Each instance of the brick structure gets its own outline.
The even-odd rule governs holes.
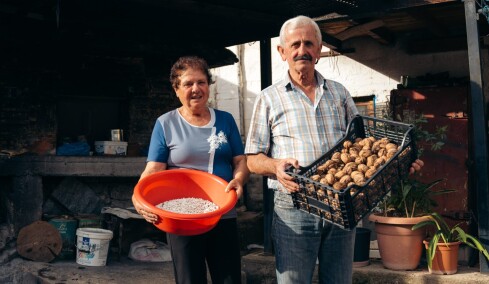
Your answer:
[[[169,70],[170,66],[161,66],[160,72],[146,72],[143,59],[112,59],[83,57],[79,63],[75,58],[56,69],[43,66],[30,66],[25,61],[23,66],[11,67],[16,62],[5,62],[0,68],[0,136],[0,150],[19,152],[27,152],[38,155],[55,155],[55,148],[63,141],[61,125],[66,124],[80,128],[64,134],[73,134],[69,138],[76,139],[79,134],[85,136],[93,147],[93,140],[107,140],[108,137],[100,137],[101,133],[109,135],[110,127],[95,133],[96,125],[105,121],[96,121],[97,112],[107,111],[106,117],[111,117],[111,112],[117,112],[118,121],[113,123],[111,128],[123,128],[126,141],[143,149],[147,146],[155,119],[163,113],[177,107],[179,103],[168,83],[167,75],[163,71]],[[74,121],[61,121],[63,112],[80,112],[82,116],[70,118]],[[96,109],[98,104],[101,109]]]

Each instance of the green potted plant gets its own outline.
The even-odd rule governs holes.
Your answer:
[[[384,267],[393,270],[411,270],[417,267],[421,258],[423,248],[422,242],[426,234],[425,230],[411,230],[412,226],[427,219],[426,215],[429,215],[437,204],[433,197],[437,195],[443,194],[454,191],[445,189],[439,190],[433,189],[444,180],[439,179],[426,183],[419,180],[417,175],[404,178],[398,187],[396,191],[391,191],[368,218],[374,224],[380,256]],[[429,146],[434,151],[441,149],[446,138],[447,127],[439,127],[432,133],[423,129],[422,125],[428,122],[422,114],[417,117],[413,116],[414,121],[404,121],[415,125],[415,140],[418,147],[418,158],[423,152],[423,148]]]
[[[477,238],[467,233],[457,224],[452,227],[449,226],[442,216],[435,212],[428,216],[428,220],[423,220],[412,227],[412,230],[417,230],[426,227],[433,227],[435,231],[429,240],[423,240],[424,245],[425,243],[428,266],[430,273],[437,274],[453,274],[457,272],[459,245],[462,243],[482,253],[489,260],[489,253],[480,242]]]
[[[378,208],[379,210],[369,216],[369,220],[374,222],[375,230],[380,254],[384,267],[393,270],[410,270],[414,269],[418,266],[422,253],[422,242],[426,235],[425,230],[412,230],[412,226],[423,221],[427,220],[427,216],[437,204],[433,197],[437,195],[443,194],[454,191],[449,189],[433,190],[433,187],[443,181],[441,179],[428,183],[424,183],[414,179],[407,179],[402,181],[399,190],[390,194],[387,198]]]
[[[401,182],[400,190],[389,195],[384,202],[381,203],[382,211],[383,216],[394,217],[412,218],[426,215],[430,213],[433,208],[437,206],[437,202],[432,198],[435,196],[444,194],[455,191],[450,189],[433,190],[434,187],[444,180],[442,178],[428,183],[424,183],[414,178],[407,178]]]

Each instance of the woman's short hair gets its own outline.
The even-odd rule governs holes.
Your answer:
[[[178,59],[173,65],[170,72],[170,82],[173,88],[176,89],[179,87],[180,81],[180,77],[182,73],[189,69],[199,70],[206,75],[207,79],[209,85],[215,83],[212,80],[212,75],[210,72],[209,67],[207,63],[204,59],[197,56],[183,56]]]
[[[280,45],[283,46],[285,45],[285,34],[288,29],[292,29],[305,26],[311,26],[315,29],[316,37],[320,46],[322,45],[322,37],[320,29],[317,23],[309,17],[300,15],[300,16],[295,17],[288,20],[282,25],[280,32]]]

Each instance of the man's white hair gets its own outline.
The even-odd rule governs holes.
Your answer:
[[[297,27],[312,26],[315,30],[316,36],[319,45],[322,45],[322,37],[320,29],[318,25],[315,21],[308,17],[306,16],[300,15],[286,21],[282,26],[280,32],[280,45],[283,46],[285,45],[285,34],[287,30],[292,29],[299,28]]]

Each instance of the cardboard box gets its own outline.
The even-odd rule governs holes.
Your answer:
[[[95,147],[95,151],[97,155],[120,155],[125,156],[127,152],[127,147],[128,143],[126,142],[110,141],[95,141],[94,143]]]

